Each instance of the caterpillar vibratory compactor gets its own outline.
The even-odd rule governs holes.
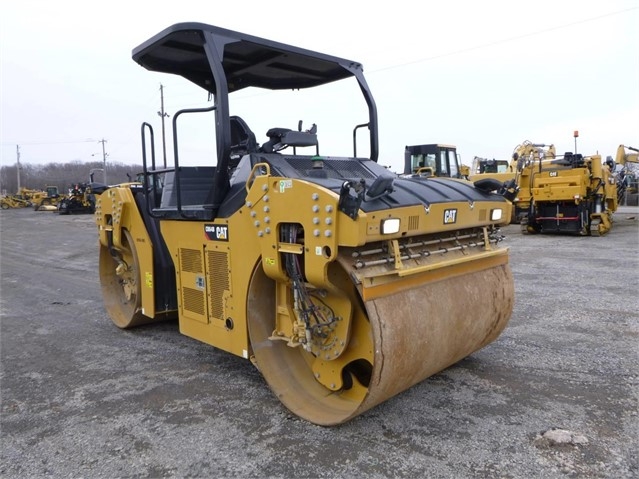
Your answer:
[[[182,333],[253,362],[279,400],[297,416],[319,425],[337,425],[353,418],[493,342],[508,324],[514,301],[513,281],[499,226],[509,223],[511,203],[501,195],[477,188],[469,181],[446,178],[400,178],[378,164],[378,119],[375,103],[359,63],[208,25],[187,22],[171,26],[132,51],[134,60],[148,70],[179,75],[201,87],[214,101],[210,106],[179,111],[172,115],[173,155],[168,167],[156,164],[153,129],[147,122],[141,128],[144,174],[140,182],[102,188],[95,205],[100,247],[100,276],[106,309],[117,327],[126,328],[177,316]],[[200,166],[190,166],[192,151],[177,142],[196,127],[180,128],[184,119],[208,119],[209,143],[215,145],[214,160]],[[333,157],[324,152],[325,145],[346,145],[348,153]],[[263,143],[258,142],[249,124],[267,133]],[[316,123],[305,129],[299,119],[302,114]],[[282,127],[284,120],[295,124],[294,129]],[[282,101],[281,94],[293,95],[292,101]],[[356,94],[347,96],[346,82]],[[326,130],[326,142],[317,139]]]

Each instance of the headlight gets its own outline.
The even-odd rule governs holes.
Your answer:
[[[400,219],[396,218],[390,218],[382,220],[381,225],[381,230],[382,234],[394,234],[399,232],[400,228]]]
[[[502,216],[502,209],[494,209],[492,210],[491,211],[491,221],[497,221],[501,220]]]

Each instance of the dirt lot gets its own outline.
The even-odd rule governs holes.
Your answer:
[[[149,477],[292,477],[565,478],[639,478],[638,450],[639,278],[639,207],[618,210],[613,229],[606,237],[523,236],[515,225],[505,228],[516,285],[516,303],[511,322],[500,338],[488,347],[343,426],[328,429],[307,423],[286,412],[250,363],[180,335],[175,323],[122,331],[113,326],[103,309],[97,271],[97,236],[91,215],[63,216],[29,209],[0,211],[1,258],[1,449],[0,475],[4,478],[65,477],[84,478]]]

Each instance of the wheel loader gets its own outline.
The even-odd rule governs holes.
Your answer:
[[[515,178],[517,160],[511,159],[510,161],[497,159],[498,160],[474,156],[470,169],[469,179],[472,181],[485,178],[493,178],[499,180],[501,183]]]
[[[33,206],[35,211],[57,211],[59,203],[67,197],[67,195],[59,193],[57,186],[46,186],[44,191],[39,197],[32,199]]]
[[[511,202],[506,198],[463,180],[444,178],[402,178],[378,164],[378,120],[376,106],[360,63],[202,23],[179,23],[166,29],[133,50],[133,60],[149,71],[181,76],[202,88],[214,100],[212,105],[181,110],[172,115],[173,157],[168,166],[156,165],[153,126],[145,121],[141,126],[143,176],[140,182],[95,188],[100,280],[106,310],[117,327],[128,328],[178,317],[180,333],[253,362],[281,404],[300,418],[322,426],[335,426],[354,418],[493,342],[507,326],[514,303],[513,279],[500,227],[509,221]],[[298,107],[306,97],[319,113],[334,115],[338,126],[346,113],[334,88],[346,81],[353,89],[365,115],[343,131],[326,126],[325,143],[320,123],[304,128],[298,113],[291,113],[290,127],[282,126],[285,108]],[[177,140],[192,130],[181,127],[183,120],[209,117],[215,119],[209,142],[215,145],[215,161],[196,166],[189,164],[189,151]],[[322,151],[330,132],[346,136],[348,152],[332,156]],[[251,122],[269,125],[261,143],[246,119],[255,108]],[[273,93],[276,101],[272,109],[263,106]],[[276,93],[293,96],[287,104]]]
[[[405,147],[403,176],[430,176],[454,178],[467,178],[469,171],[465,165],[462,165],[458,154],[454,145],[440,144],[425,144],[421,145],[410,145]]]

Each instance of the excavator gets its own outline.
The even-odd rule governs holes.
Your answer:
[[[637,193],[638,190],[637,171],[630,168],[630,164],[639,164],[639,149],[621,144],[618,146],[615,159],[615,174],[617,186],[617,199],[619,204],[624,203],[628,204],[628,197]]]
[[[514,300],[514,283],[500,227],[508,223],[512,205],[509,198],[463,180],[431,177],[400,178],[378,163],[379,143],[377,108],[361,63],[202,23],[180,23],[168,27],[133,50],[133,60],[149,71],[176,75],[199,86],[214,102],[209,105],[181,110],[172,115],[173,159],[166,167],[156,164],[153,125],[143,121],[141,128],[143,174],[139,182],[93,188],[99,248],[99,274],[105,309],[116,327],[128,328],[177,318],[180,333],[253,362],[281,404],[301,419],[326,427],[345,423],[495,341],[510,321]],[[189,156],[192,151],[182,145],[185,118],[216,125],[209,130],[216,157],[194,167]],[[352,86],[353,99],[361,98],[361,109],[354,108],[354,121],[343,125],[343,101],[330,87],[337,81]],[[303,98],[323,98],[309,103],[307,116],[315,120],[327,112],[334,115],[334,125],[323,138],[321,121],[305,129],[298,117]],[[348,150],[349,142],[331,142],[331,132],[352,140],[352,152],[325,154],[324,144]],[[261,142],[248,123],[269,125]],[[292,128],[280,126],[290,106],[295,106]],[[258,91],[264,102],[242,101],[242,95]],[[282,101],[280,94],[292,95],[292,101]],[[265,106],[272,94],[273,108]],[[328,86],[333,96],[322,94]]]

